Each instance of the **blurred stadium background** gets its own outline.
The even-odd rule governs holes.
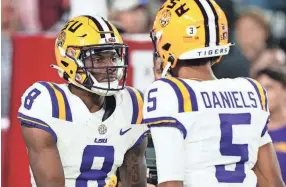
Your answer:
[[[128,84],[143,91],[154,80],[153,67],[153,50],[149,35],[156,12],[164,0],[1,0],[1,82],[1,153],[2,171],[1,178],[3,187],[29,187],[29,181],[28,166],[26,152],[20,132],[20,126],[17,120],[17,111],[20,104],[20,98],[26,88],[35,81],[42,80],[49,80],[61,82],[56,72],[48,66],[55,62],[54,51],[54,40],[57,33],[67,20],[74,16],[86,14],[93,15],[100,15],[110,20],[118,27],[130,49],[129,61]],[[286,0],[215,0],[227,14],[230,29],[230,40],[237,44],[232,48],[229,56],[223,58],[222,62],[213,67],[217,77],[221,78],[245,76],[256,77],[257,71],[269,66],[285,66],[286,38]],[[281,150],[277,150],[286,155],[286,139]],[[282,170],[286,170],[286,161],[280,164]]]

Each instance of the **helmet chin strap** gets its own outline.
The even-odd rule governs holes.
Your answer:
[[[58,66],[56,65],[52,64],[49,66],[57,70],[60,77],[63,78],[63,76],[64,70]],[[73,79],[68,78],[68,81],[73,84],[79,87],[88,91],[91,91],[89,90],[77,83],[72,80]]]
[[[53,68],[57,70],[60,77],[63,78],[64,70],[58,66],[53,64],[51,64],[50,67]]]
[[[63,48],[59,46],[58,47],[58,48],[60,52],[60,53],[64,58],[66,55],[66,54]]]
[[[165,66],[161,75],[162,78],[166,77],[171,66],[171,62],[168,62],[166,66]]]

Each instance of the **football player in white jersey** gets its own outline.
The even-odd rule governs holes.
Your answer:
[[[256,187],[257,183],[262,187],[271,186],[280,187],[284,186],[274,150],[267,129],[267,123],[269,119],[268,101],[265,89],[255,80],[247,78],[225,79],[216,79],[210,66],[220,60],[221,56],[227,55],[232,44],[228,42],[228,27],[225,14],[213,0],[167,0],[158,12],[151,35],[154,46],[162,61],[162,78],[151,84],[144,97],[143,120],[150,126],[156,154],[159,187]],[[172,76],[164,76],[168,73]]]
[[[145,136],[148,131],[148,127],[143,125],[132,125],[142,123],[142,116],[143,98],[139,91],[133,88],[125,86],[128,52],[128,46],[124,43],[116,28],[108,21],[101,17],[79,16],[69,21],[59,33],[55,43],[55,50],[57,65],[52,65],[58,72],[61,77],[70,84],[58,84],[51,82],[36,82],[24,93],[18,117],[22,125],[22,133],[27,147],[32,177],[32,186],[45,187],[100,187],[116,185],[116,172],[119,167],[122,186],[146,186],[146,173],[145,158],[146,140]]]

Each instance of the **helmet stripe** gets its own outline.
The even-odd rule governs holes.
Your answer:
[[[208,19],[209,30],[210,36],[209,34],[210,38],[210,43],[208,43],[212,46],[216,45],[216,37],[217,33],[216,32],[215,17],[214,13],[211,8],[209,4],[208,4],[206,0],[199,0],[203,7],[203,8],[205,11],[207,15]]]
[[[220,40],[219,39],[219,30],[218,19],[218,15],[213,4],[209,1],[211,0],[195,0],[195,1],[200,9],[204,18],[205,30],[205,38],[206,36],[205,46],[208,47],[211,45],[213,46],[215,45],[219,45]]]
[[[215,25],[216,39],[216,45],[219,45],[220,43],[219,27],[218,19],[218,15],[216,11],[214,6],[213,5],[210,1],[211,0],[207,0],[207,2],[211,8],[213,12],[215,19]]]
[[[112,27],[108,21],[107,21],[103,18],[102,18],[105,23],[109,29],[109,31],[113,32],[112,34],[111,32],[111,37],[115,37],[113,28]]]
[[[210,41],[210,36],[209,23],[208,16],[203,6],[199,0],[195,0],[196,3],[201,11],[202,14],[204,19],[205,33],[205,47],[209,47]]]
[[[100,32],[104,32],[104,30],[102,26],[99,21],[95,18],[91,16],[84,16],[90,19],[97,27],[99,31]],[[101,38],[105,38],[105,34],[104,33],[100,33]]]
[[[100,24],[102,27],[104,31],[105,33],[106,31],[105,36],[106,38],[110,38],[111,37],[111,33],[109,32],[111,32],[108,26],[104,21],[102,17],[98,17],[98,19],[97,19]]]

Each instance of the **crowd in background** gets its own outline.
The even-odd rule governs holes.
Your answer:
[[[216,1],[225,11],[228,18],[230,34],[230,41],[235,43],[231,50],[229,55],[223,58],[219,64],[213,66],[215,74],[218,78],[233,78],[241,76],[249,76],[258,80],[266,87],[269,97],[271,120],[269,124],[269,128],[279,159],[284,179],[286,179],[286,67],[286,0],[217,0]],[[2,5],[1,10],[2,17],[1,22],[2,31],[1,32],[1,81],[1,103],[2,129],[9,115],[10,78],[12,72],[11,61],[11,57],[13,53],[13,46],[11,41],[11,37],[15,32],[19,32],[27,34],[36,34],[45,32],[54,33],[58,32],[65,22],[72,17],[82,14],[100,15],[112,21],[123,35],[143,33],[148,33],[151,29],[156,12],[164,0],[1,0]]]

